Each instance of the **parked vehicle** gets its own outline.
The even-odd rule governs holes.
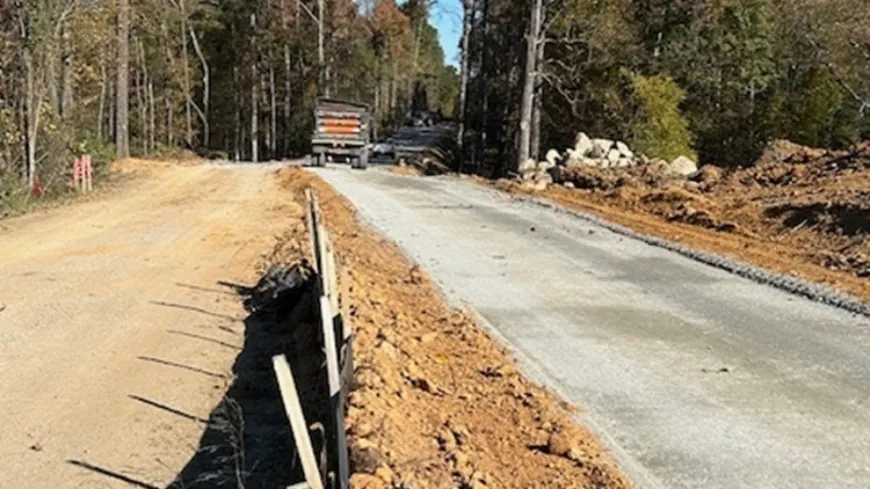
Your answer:
[[[349,160],[353,168],[365,169],[368,165],[371,118],[369,107],[364,104],[342,100],[323,98],[319,98],[316,103],[315,110],[315,127],[312,139],[312,156],[315,166],[325,166],[327,159],[345,159]]]

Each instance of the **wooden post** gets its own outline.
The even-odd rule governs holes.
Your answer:
[[[353,389],[353,374],[354,370],[352,341],[353,337],[350,319],[350,287],[347,264],[342,260],[339,266],[340,280],[339,279],[340,291],[340,313],[339,318],[341,329],[342,343],[344,347],[344,357],[342,377],[344,381],[343,398],[347,398],[349,391]]]
[[[334,332],[333,316],[328,298],[323,295],[320,299],[321,320],[323,332],[330,397],[330,407],[334,417],[334,430],[338,463],[338,489],[347,489],[349,478],[349,459],[344,424],[344,409],[341,392],[341,382],[337,354],[337,345]]]
[[[286,413],[290,422],[296,446],[308,486],[312,489],[323,489],[323,484],[321,480],[318,468],[301,405],[299,396],[289,363],[284,355],[277,355],[272,357],[274,370],[278,381],[281,394]]]
[[[329,238],[328,232],[322,222],[318,222],[317,231],[320,261],[319,268],[319,273],[321,281],[321,290],[324,296],[331,297],[330,282],[329,278],[330,274],[327,256],[328,256],[327,245]]]
[[[317,236],[318,225],[315,207],[315,201],[312,188],[308,188],[305,193],[306,197],[307,209],[308,231],[315,271],[319,274],[320,272],[320,256],[318,234]]]
[[[331,240],[326,241],[327,248],[326,261],[326,267],[327,273],[326,278],[329,283],[330,299],[330,303],[332,310],[336,315],[340,314],[339,307],[338,280],[336,268],[336,262],[334,246]]]

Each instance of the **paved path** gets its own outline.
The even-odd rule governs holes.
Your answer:
[[[495,192],[457,181],[400,177],[383,171],[352,172],[341,168],[316,171],[357,206],[363,218],[398,243],[438,281],[448,296],[473,308],[523,357],[529,371],[586,411],[586,420],[603,433],[623,466],[640,488],[816,488],[827,487],[863,489],[870,487],[870,325],[868,321],[705,266],[678,255],[615,234],[575,217],[511,200]]]

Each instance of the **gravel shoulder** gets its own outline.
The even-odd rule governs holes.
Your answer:
[[[826,486],[862,488],[870,484],[870,417],[865,404],[870,395],[870,367],[865,360],[870,343],[870,321],[776,290],[618,234],[592,222],[514,199],[475,184],[453,180],[408,178],[378,171],[356,172],[328,168],[315,172],[355,204],[364,220],[394,241],[429,273],[448,297],[463,303],[489,323],[526,362],[526,370],[584,410],[584,417],[600,429],[620,456],[622,466],[640,487],[715,488],[772,487],[811,488]]]

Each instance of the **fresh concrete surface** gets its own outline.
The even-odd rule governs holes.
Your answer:
[[[869,488],[870,476],[870,321],[701,264],[672,252],[621,236],[590,222],[514,199],[476,185],[453,180],[400,177],[380,170],[361,172],[330,168],[315,172],[348,197],[372,226],[396,242],[438,282],[447,296],[472,308],[518,353],[531,374],[583,409],[585,420],[601,432],[623,467],[640,488]]]

